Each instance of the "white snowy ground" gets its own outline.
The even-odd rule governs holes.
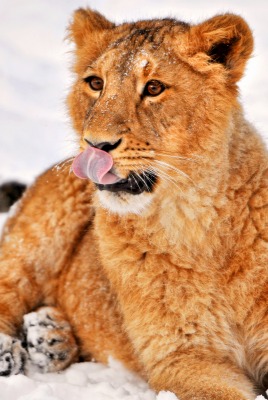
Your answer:
[[[71,48],[63,40],[66,26],[74,9],[89,5],[117,22],[142,18],[173,16],[186,21],[198,22],[215,14],[228,11],[237,13],[245,17],[254,31],[255,41],[254,57],[250,60],[245,78],[241,81],[241,96],[248,117],[258,128],[264,138],[268,142],[268,114],[267,110],[268,88],[267,66],[268,62],[268,0],[213,0],[186,0],[93,0],[89,1],[81,0],[0,0],[0,182],[15,178],[30,183],[39,173],[52,164],[76,152],[76,141],[64,110],[64,99],[72,78],[68,72],[71,56],[68,52]],[[158,395],[151,391],[145,383],[125,370],[113,360],[108,367],[92,363],[75,364],[62,373],[41,375],[32,371],[28,377],[18,376],[7,378],[0,378],[0,400],[114,400],[172,400],[176,398],[173,394],[162,392]],[[0,213],[0,230],[6,216]]]

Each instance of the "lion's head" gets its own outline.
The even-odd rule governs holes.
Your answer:
[[[211,185],[211,190],[216,190],[226,165],[231,137],[234,115],[239,112],[236,83],[243,74],[244,66],[252,51],[253,42],[250,30],[242,18],[231,14],[217,16],[198,25],[191,25],[172,19],[148,20],[116,26],[98,13],[88,9],[75,12],[70,28],[70,38],[74,41],[76,58],[74,68],[76,79],[68,99],[68,103],[73,124],[81,139],[80,143],[83,154],[77,162],[77,172],[80,177],[94,176],[101,203],[110,210],[121,213],[131,212],[140,213],[159,193],[184,193],[190,185]]]

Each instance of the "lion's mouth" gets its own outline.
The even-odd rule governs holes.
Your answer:
[[[105,190],[112,192],[126,192],[134,195],[143,193],[144,192],[152,192],[154,186],[156,182],[156,175],[149,171],[145,171],[139,174],[132,171],[126,179],[122,179],[113,172],[113,159],[111,155],[105,151],[90,146],[77,156],[75,158],[72,165],[73,172],[80,178],[85,179],[89,178],[94,182],[98,189],[102,191]]]
[[[133,195],[137,195],[146,192],[152,192],[152,191],[157,179],[156,175],[150,172],[143,172],[142,174],[138,174],[131,172],[127,179],[123,179],[115,183],[111,184],[95,184],[100,191],[105,190],[116,193],[117,192],[122,192],[129,193]]]

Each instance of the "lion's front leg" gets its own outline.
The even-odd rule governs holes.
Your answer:
[[[69,166],[68,161],[57,168],[53,168],[40,176],[32,187],[27,190],[17,209],[17,213],[12,215],[8,220],[5,226],[0,249],[0,334],[9,335],[7,340],[6,336],[0,337],[0,374],[7,375],[24,370],[20,365],[23,356],[17,356],[25,353],[20,347],[17,338],[22,327],[24,315],[34,310],[41,304],[55,304],[59,276],[70,260],[74,247],[78,242],[83,233],[90,224],[92,219],[92,211],[89,201],[91,190],[91,185],[69,174]],[[61,353],[57,358],[63,358]]]

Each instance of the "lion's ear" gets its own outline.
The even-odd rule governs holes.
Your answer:
[[[86,41],[89,35],[95,32],[113,28],[115,24],[109,21],[103,16],[99,13],[90,9],[84,9],[80,8],[74,12],[73,19],[69,27],[69,38],[74,41],[77,47],[78,48],[82,47]]]
[[[253,49],[253,37],[250,29],[246,22],[239,16],[231,14],[226,14],[224,15],[219,15],[191,28],[190,32],[191,42],[195,48],[195,52],[205,52],[210,58],[210,62],[222,64],[228,72],[229,77],[232,82],[233,83],[237,82],[243,74],[245,65],[251,54]]]

